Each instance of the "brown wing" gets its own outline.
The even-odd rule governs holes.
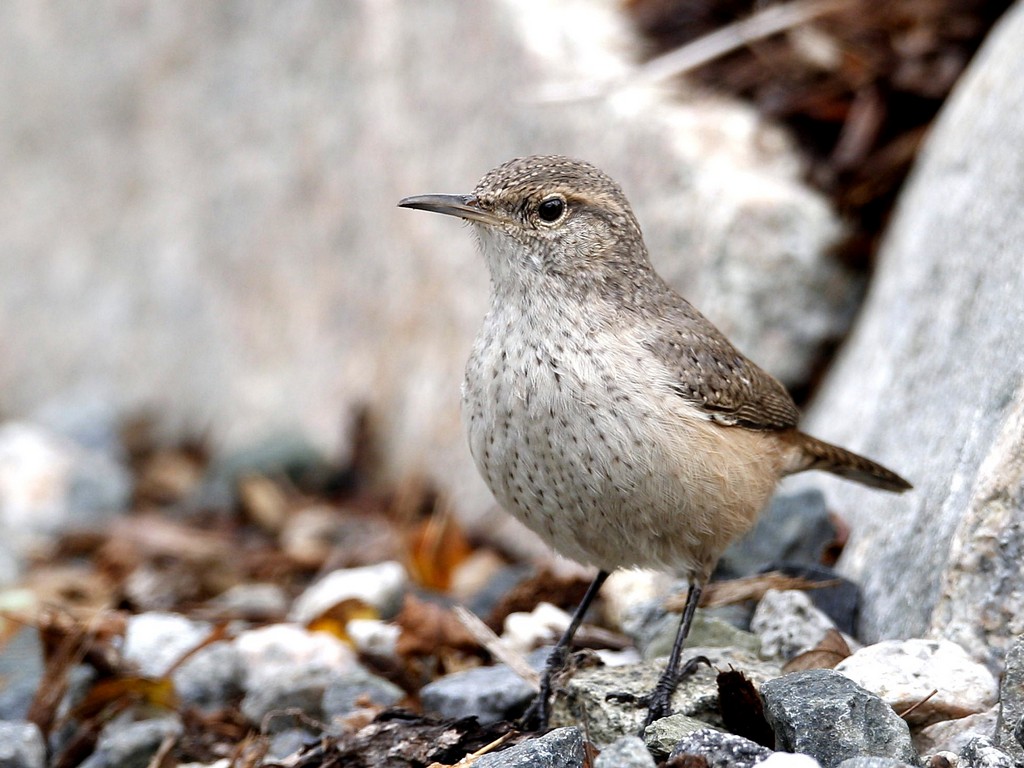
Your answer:
[[[706,411],[710,418],[719,423],[763,430],[781,430],[796,427],[799,413],[788,392],[780,382],[739,353],[716,327],[680,296],[672,294],[674,300],[661,305],[659,314],[652,319],[651,335],[646,342],[648,349],[675,374],[673,389],[682,397]]]

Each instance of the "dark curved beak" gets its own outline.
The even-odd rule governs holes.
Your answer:
[[[499,219],[492,214],[481,209],[474,195],[431,194],[403,198],[398,204],[399,207],[423,210],[454,216],[470,221],[488,224],[498,223]]]

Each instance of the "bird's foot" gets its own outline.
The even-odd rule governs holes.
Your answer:
[[[519,730],[526,732],[534,732],[547,730],[550,714],[550,698],[552,691],[552,681],[554,676],[564,668],[567,655],[567,648],[556,645],[549,656],[541,677],[539,692],[522,716],[517,720],[516,725]]]
[[[651,698],[651,694],[638,695],[633,693],[623,691],[608,693],[605,697],[606,701],[611,701],[621,703],[634,705],[638,708],[646,708]]]
[[[647,714],[639,733],[641,737],[648,726],[655,721],[672,714],[672,707],[671,700],[680,683],[695,672],[701,663],[711,666],[710,660],[704,656],[698,656],[688,660],[678,672],[667,668],[651,693],[643,696],[638,696],[626,693],[616,694],[610,694],[607,698],[619,701],[627,701],[647,708]]]
[[[545,690],[543,687],[523,714],[516,722],[516,728],[523,732],[538,732],[546,730],[550,716],[550,707],[549,700],[550,690]]]

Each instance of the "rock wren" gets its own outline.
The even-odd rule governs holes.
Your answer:
[[[664,282],[651,265],[638,223],[620,186],[591,164],[559,156],[534,156],[510,161],[486,174],[471,195],[419,195],[401,200],[399,206],[453,215],[471,223],[491,278],[490,306],[470,354],[462,391],[464,423],[474,461],[500,505],[561,554],[599,569],[597,576],[549,660],[537,699],[526,720],[546,728],[552,674],[563,665],[568,647],[586,609],[610,571],[624,567],[660,568],[685,577],[690,583],[687,601],[667,668],[649,699],[647,723],[670,713],[670,700],[680,678],[680,655],[702,590],[724,548],[752,526],[782,476],[817,468],[887,491],[904,491],[911,485],[877,463],[797,431],[798,410],[782,384],[739,353],[715,326]]]

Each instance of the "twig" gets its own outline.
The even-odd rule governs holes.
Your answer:
[[[838,579],[822,581],[812,581],[806,578],[789,576],[777,571],[771,571],[766,573],[720,582],[713,582],[706,587],[702,596],[701,607],[716,607],[744,602],[748,600],[760,600],[768,590],[798,590],[802,591],[832,587],[840,583]],[[665,609],[672,612],[681,612],[685,604],[685,594],[670,595],[664,602]]]
[[[455,616],[471,635],[498,660],[505,664],[532,687],[539,692],[540,686],[539,675],[529,664],[523,656],[517,652],[512,650],[481,620],[474,614],[463,606],[457,605],[453,608]]]
[[[917,702],[901,713],[899,713],[899,718],[904,718],[926,702],[931,698],[938,693],[938,689],[933,689],[929,694]]]
[[[604,97],[626,86],[641,84],[654,84],[689,72],[709,62],[757,41],[797,27],[819,17],[842,10],[849,4],[849,0],[793,0],[786,3],[771,6],[748,17],[729,24],[653,59],[608,83],[600,84],[578,84],[562,88],[546,88],[538,100],[547,103],[575,101]]]
[[[821,16],[836,12],[848,5],[848,0],[795,0],[791,2],[771,6],[747,18],[734,22],[647,62],[636,70],[634,77],[641,82],[658,82],[683,74],[751,43],[799,26]]]

